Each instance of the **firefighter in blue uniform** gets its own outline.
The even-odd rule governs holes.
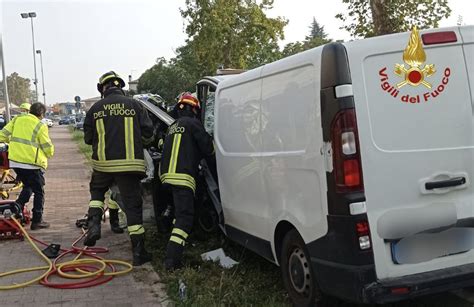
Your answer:
[[[199,111],[200,107],[199,101],[191,95],[185,94],[179,100],[177,107],[177,112],[178,118],[174,124],[169,127],[164,143],[163,152],[160,168],[160,178],[163,184],[171,187],[175,211],[175,223],[168,244],[164,263],[166,270],[173,270],[181,266],[181,260],[184,249],[185,243],[192,228],[194,213],[194,195],[196,188],[196,178],[198,171],[198,165],[201,159],[214,153],[214,149],[212,140],[210,136],[204,129],[201,123],[196,117]]]
[[[145,109],[135,100],[125,96],[123,89],[125,82],[115,72],[111,71],[103,75],[99,80],[97,87],[103,98],[92,106],[86,115],[84,123],[84,142],[93,146],[92,161],[93,172],[90,183],[90,191],[91,197],[88,213],[88,232],[84,241],[85,246],[94,246],[101,235],[101,220],[104,209],[104,202],[105,194],[113,184],[117,184],[124,204],[127,217],[128,230],[132,244],[133,260],[133,265],[140,265],[151,260],[151,256],[144,247],[144,234],[142,210],[142,198],[140,192],[140,180],[145,177],[145,166],[143,146],[153,142],[153,125]]]

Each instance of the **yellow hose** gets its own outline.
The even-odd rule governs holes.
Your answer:
[[[0,290],[10,290],[25,287],[31,284],[35,283],[39,281],[43,278],[53,269],[53,265],[50,259],[44,255],[34,242],[32,240],[29,235],[24,229],[20,223],[14,218],[13,220],[27,239],[30,244],[43,259],[47,262],[48,266],[38,267],[33,267],[31,268],[14,270],[9,272],[1,273],[0,278],[11,275],[15,275],[21,273],[35,271],[44,270],[48,270],[40,276],[33,279],[29,281],[23,283],[6,286],[0,286]]]
[[[79,259],[83,253],[79,253],[74,260],[61,263],[57,267],[58,274],[64,278],[77,279],[95,276],[101,274],[104,276],[116,276],[125,274],[130,272],[134,268],[131,264],[127,262],[119,260],[110,260],[91,258],[83,259]],[[42,275],[31,280],[23,283],[5,286],[0,286],[0,290],[10,290],[25,287],[41,280],[53,270],[53,263],[48,257],[47,258],[33,241],[29,235],[19,222],[14,217],[13,220],[35,251],[47,262],[47,266],[41,266],[14,270],[0,274],[0,278],[7,276],[28,272],[46,270]],[[92,263],[101,265],[99,269],[93,272],[89,272],[78,269],[75,270],[82,274],[69,274],[62,271],[62,269],[71,266],[86,264],[90,264]],[[127,267],[124,270],[115,272],[104,272],[108,264],[115,264]]]

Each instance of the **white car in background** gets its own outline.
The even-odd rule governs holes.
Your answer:
[[[41,121],[46,125],[49,127],[52,127],[54,124],[52,120],[48,118],[43,118]]]

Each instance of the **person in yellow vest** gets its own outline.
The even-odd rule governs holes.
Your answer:
[[[31,106],[31,104],[27,102],[23,102],[25,103],[20,104],[19,109],[20,107],[20,113],[23,114],[28,114],[30,110]]]
[[[23,183],[23,188],[16,202],[22,209],[29,200],[32,194],[34,194],[33,209],[33,214],[31,226],[31,230],[48,228],[50,224],[43,220],[44,193],[45,178],[44,180],[44,172],[47,167],[47,160],[53,156],[54,152],[54,147],[48,134],[48,127],[40,121],[44,117],[46,110],[45,104],[40,103],[33,103],[28,114],[21,114],[17,116],[4,127],[0,132],[0,142],[9,143],[9,150],[8,150],[10,165],[14,170],[17,175],[17,179]]]

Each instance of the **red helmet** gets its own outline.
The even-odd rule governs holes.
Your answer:
[[[178,104],[185,104],[189,105],[194,109],[200,109],[200,104],[198,99],[193,96],[189,94],[185,94],[181,96],[178,102]],[[181,106],[180,108],[182,108]]]

